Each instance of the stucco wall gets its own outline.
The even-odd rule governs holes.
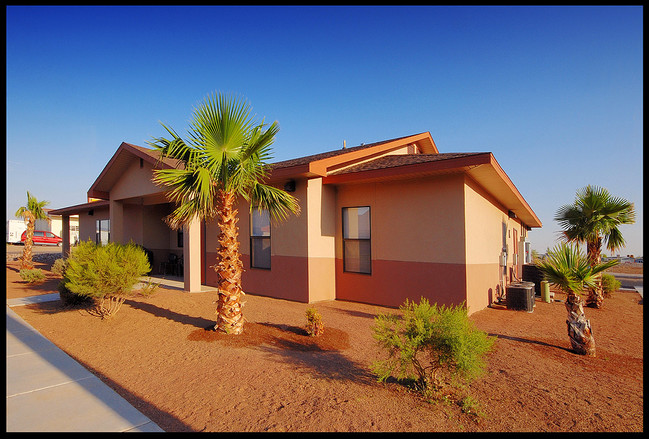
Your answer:
[[[467,289],[467,304],[470,313],[478,311],[490,305],[496,298],[500,289],[504,288],[512,280],[510,276],[514,263],[514,245],[520,247],[520,240],[526,233],[519,219],[509,218],[508,210],[473,180],[467,177],[465,188],[466,220]],[[504,271],[500,264],[500,256],[504,245],[508,248],[507,265]],[[519,252],[519,268],[522,262],[522,253]],[[514,234],[518,238],[516,244],[514,240]],[[521,272],[520,267],[518,271],[520,277]]]
[[[93,209],[93,215],[89,215],[89,212],[84,212],[79,215],[79,233],[80,241],[86,241],[89,239],[93,242],[95,242],[96,234],[96,220],[105,219],[109,219],[109,211],[108,207],[104,207],[106,208]]]
[[[298,216],[292,215],[285,221],[281,223],[271,222],[271,270],[250,267],[250,205],[242,199],[237,203],[240,249],[244,270],[242,278],[242,285],[244,292],[253,294],[303,302],[309,302],[307,248],[307,216],[306,212],[307,188],[306,179],[296,181],[296,191],[292,194],[298,198],[302,214]],[[205,240],[206,260],[206,284],[215,286],[217,281],[215,272],[210,266],[216,262],[218,243],[218,227],[215,220],[206,224]]]
[[[307,180],[307,198],[308,210],[304,213],[307,218],[308,238],[307,244],[308,256],[308,276],[309,302],[314,302],[326,300],[332,300],[336,298],[335,267],[335,236],[336,226],[335,222],[336,202],[336,187],[323,185],[321,177]]]
[[[336,215],[336,292],[338,299],[380,304],[390,306],[400,306],[407,297],[418,302],[421,296],[440,304],[458,304],[465,300],[466,288],[465,278],[464,203],[464,180],[460,174],[403,181],[394,181],[339,186],[337,190]],[[342,207],[370,206],[371,210],[371,242],[372,270],[371,274],[343,272],[342,253]]]
[[[470,313],[483,309],[496,299],[500,286],[503,271],[500,265],[500,257],[503,246],[503,227],[509,227],[508,211],[471,179],[467,178],[465,188],[466,228],[467,288],[467,306]]]
[[[142,167],[140,167],[140,158],[134,157],[132,162],[126,171],[120,177],[111,189],[110,194],[111,199],[117,200],[134,197],[141,197],[145,195],[160,193],[163,189],[155,185],[151,180],[153,173],[153,166],[149,162],[142,160]]]

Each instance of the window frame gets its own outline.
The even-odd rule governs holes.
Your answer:
[[[97,219],[96,221],[96,225],[95,242],[98,246],[99,244],[103,245],[100,238],[101,234],[101,223],[106,221],[107,225],[107,238],[106,243],[112,242],[110,240],[110,219]]]
[[[342,239],[343,267],[343,272],[348,273],[353,273],[365,275],[372,275],[372,246],[371,242],[372,236],[371,205],[363,205],[361,206],[349,206],[341,208],[341,223],[342,227],[341,234]],[[367,208],[369,217],[369,238],[345,238],[345,210],[350,209],[359,209],[362,208]],[[345,245],[347,241],[367,241],[369,245],[369,271],[355,271],[347,269]]]
[[[272,266],[272,253],[270,252],[271,244],[271,235],[270,214],[267,209],[261,209],[262,213],[264,210],[268,215],[268,235],[255,235],[254,232],[254,223],[253,225],[255,211],[259,211],[259,207],[256,207],[251,210],[250,215],[250,267],[255,269],[268,270],[270,271]],[[268,242],[269,253],[268,262],[268,266],[255,266],[255,256],[254,252],[255,246],[255,242],[259,240],[263,243],[266,239]]]

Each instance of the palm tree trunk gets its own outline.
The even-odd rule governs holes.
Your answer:
[[[35,224],[35,219],[33,215],[27,211],[25,215],[27,222],[27,227],[24,246],[23,253],[21,260],[21,269],[34,269],[33,262],[32,250],[33,244],[33,239]]]
[[[218,224],[220,229],[219,238],[218,263],[214,266],[218,279],[218,292],[217,319],[215,330],[225,332],[229,334],[242,334],[244,322],[241,299],[244,294],[241,287],[241,278],[243,270],[239,249],[237,218],[238,211],[234,208],[235,194],[219,191],[219,211]]]
[[[589,289],[589,295],[586,302],[587,306],[595,308],[601,308],[604,300],[601,273],[594,275],[596,287]],[[601,263],[601,237],[595,240],[587,242],[587,255],[589,262],[589,264],[592,268]]]
[[[571,294],[567,296],[565,304],[568,315],[567,323],[568,333],[573,351],[579,354],[591,356],[595,356],[595,343],[591,328],[590,321],[585,318],[582,300],[577,294]]]

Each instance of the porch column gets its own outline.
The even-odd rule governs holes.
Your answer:
[[[123,204],[121,201],[113,200],[111,198],[109,205],[110,233],[110,241],[117,243],[123,243]]]
[[[61,233],[62,243],[62,255],[64,259],[69,255],[70,251],[70,219],[69,215],[62,215],[62,229]]]
[[[184,226],[183,235],[183,253],[184,275],[184,290],[187,292],[201,292],[201,240],[200,227],[201,223],[199,219],[195,218],[190,224]]]

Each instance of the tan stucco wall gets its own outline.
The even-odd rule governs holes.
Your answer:
[[[158,204],[156,205],[148,205],[142,206],[142,241],[138,242],[153,253],[154,261],[153,266],[154,272],[160,271],[160,263],[168,260],[170,253],[174,253],[180,257],[183,253],[182,249],[177,247],[177,231],[170,229],[168,225],[164,222],[163,218],[172,212],[170,204]]]
[[[95,242],[96,234],[96,220],[103,219],[109,219],[109,212],[108,207],[104,207],[106,208],[93,209],[93,215],[89,215],[88,212],[84,212],[79,215],[79,235],[80,241],[86,241],[89,239],[93,242]]]
[[[467,293],[467,306],[470,313],[483,309],[496,299],[500,286],[502,268],[500,266],[500,257],[503,246],[503,224],[508,225],[508,218],[507,211],[499,204],[474,181],[467,177],[465,187],[466,233]]]
[[[124,217],[123,224],[123,240],[125,243],[131,241],[138,244],[143,244],[143,205],[123,204],[123,210]]]
[[[163,189],[155,185],[151,180],[153,173],[153,165],[144,160],[140,169],[140,158],[134,157],[132,163],[124,173],[120,177],[110,190],[110,198],[114,200],[119,200],[134,197],[141,197],[145,195],[156,194],[164,191]]]
[[[395,181],[339,186],[337,190],[336,215],[336,280],[337,298],[398,307],[407,296],[416,301],[423,296],[433,302],[449,304],[459,304],[464,300],[466,292],[465,272],[464,201],[464,179],[460,174],[403,181]],[[342,207],[370,206],[372,274],[347,273],[342,270]]]
[[[466,232],[467,288],[467,304],[470,313],[483,309],[496,299],[499,290],[504,287],[511,281],[510,274],[514,261],[514,245],[520,246],[520,241],[525,232],[520,220],[509,218],[508,210],[474,181],[467,177],[465,186]],[[504,243],[509,249],[506,271],[500,265],[500,257]],[[519,278],[522,273],[522,253],[519,252]],[[513,230],[517,230],[519,242],[515,244]]]
[[[307,180],[307,202],[308,208],[304,215],[307,219],[307,229],[308,239],[307,243],[308,257],[308,276],[309,302],[332,300],[336,299],[335,266],[335,233],[336,189],[332,186],[323,186],[321,177]]]

